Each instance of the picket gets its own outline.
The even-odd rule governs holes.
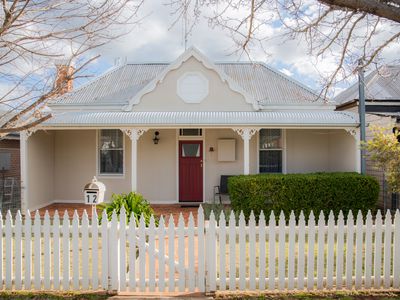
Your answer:
[[[375,237],[374,258],[374,288],[378,289],[381,287],[382,257],[382,231],[383,233],[382,224],[382,216],[380,210],[378,210],[375,220]]]
[[[119,240],[118,248],[119,252],[119,291],[123,292],[126,291],[126,236],[126,211],[124,206],[123,205],[120,212],[119,221],[119,236],[118,234]]]
[[[308,230],[307,234],[308,238],[308,247],[307,268],[307,289],[311,291],[314,287],[314,283],[315,257],[314,249],[315,237],[315,218],[312,210],[311,212],[308,221]]]
[[[384,288],[387,289],[390,287],[391,279],[391,259],[392,237],[392,229],[391,231],[392,218],[391,214],[389,210],[387,210],[387,212],[385,216],[385,220],[384,225],[385,223],[384,238],[384,271],[383,269],[384,275]]]
[[[74,290],[78,290],[80,289],[79,278],[80,278],[79,269],[80,262],[79,257],[79,217],[77,211],[75,210],[73,215],[72,226],[72,261],[71,259],[72,267],[72,285]]]
[[[275,273],[276,255],[276,251],[275,247],[276,243],[276,222],[274,212],[272,211],[270,216],[269,223],[268,234],[269,250],[268,265],[269,263],[268,275],[269,279],[268,286],[269,290],[274,290],[275,288]]]
[[[178,240],[178,259],[179,263],[178,270],[178,290],[182,293],[185,289],[185,243],[184,228],[185,226],[182,214],[181,212],[178,219],[178,226],[177,230]],[[213,248],[214,252],[217,249]]]
[[[298,247],[297,268],[297,289],[299,290],[303,290],[304,288],[304,282],[305,260],[305,219],[303,211],[302,210],[299,217],[298,228]]]
[[[18,211],[16,215],[15,222],[15,227],[14,231],[15,237],[15,245],[14,249],[15,251],[14,255],[15,259],[15,289],[17,290],[21,290],[22,288],[22,254],[23,256],[22,247],[22,217],[20,211]]]
[[[53,268],[53,287],[56,291],[60,289],[60,258],[61,260],[60,253],[60,220],[59,215],[57,209],[54,214],[53,221],[52,231],[53,235],[53,262],[52,260]]]
[[[149,289],[150,293],[155,291],[156,281],[155,259],[155,223],[154,216],[151,216],[149,226],[148,239],[149,249],[148,247],[148,251],[149,271],[148,269],[149,276],[148,274],[149,280]],[[121,248],[123,244],[121,242]],[[123,235],[122,231],[120,234]],[[122,275],[122,270],[121,273]]]
[[[265,232],[266,222],[265,217],[263,211],[261,211],[259,218],[258,231],[259,229],[259,277],[259,290],[263,290],[265,289],[266,281],[265,275],[266,271],[266,230]]]
[[[365,276],[364,282],[365,288],[369,289],[371,286],[372,263],[372,255],[373,251],[372,244],[372,236],[373,232],[372,225],[372,216],[370,211],[368,211],[365,223],[366,223],[365,238],[365,252],[364,273],[364,278]]]
[[[400,215],[399,210],[396,210],[396,211],[394,219],[394,230],[393,251],[393,263],[394,261],[393,268],[393,288],[398,289],[400,286]]]
[[[62,234],[63,257],[63,279],[62,283],[63,287],[63,290],[69,290],[70,288],[70,222],[68,212],[66,209],[63,217]]]
[[[353,253],[354,245],[354,220],[352,212],[350,211],[347,218],[347,222],[346,227],[347,225],[346,240],[346,288],[350,290],[352,289],[353,279],[353,259],[354,251]]]
[[[175,249],[175,228],[174,219],[172,215],[170,215],[167,232],[168,246],[168,257],[169,255],[168,264],[168,291],[170,292],[174,292],[175,290],[175,263],[174,259]],[[140,261],[140,256],[139,259]]]
[[[195,259],[196,259],[194,247],[195,243],[194,219],[192,213],[190,213],[188,223],[188,286],[189,292],[194,292],[195,290]],[[161,236],[160,239],[162,241]],[[160,268],[161,270],[161,266],[160,264]]]
[[[355,260],[355,287],[356,289],[360,289],[362,285],[362,270],[363,264],[362,266],[363,252],[363,217],[361,211],[359,211],[357,216],[356,223],[356,239]]]
[[[249,289],[251,290],[255,290],[256,286],[256,259],[257,255],[256,248],[256,240],[255,217],[253,212],[252,211],[250,216],[249,223],[249,247],[248,251],[249,261]]]
[[[82,277],[82,289],[84,290],[88,290],[89,288],[89,234],[89,223],[88,216],[86,210],[84,210],[82,218],[81,234],[82,256],[81,254],[82,262],[82,273],[81,271]]]
[[[336,288],[338,289],[342,289],[343,284],[343,280],[344,256],[344,230],[345,232],[344,225],[344,216],[342,212],[343,211],[340,211],[338,216],[337,225],[337,237],[336,258]]]
[[[166,264],[165,255],[165,225],[164,218],[165,217],[161,216],[159,222],[158,231],[157,233],[159,241],[158,247],[159,251],[158,261],[159,263],[159,275],[158,288],[159,292],[164,292],[165,290],[165,262]]]
[[[43,267],[44,277],[44,289],[48,291],[51,287],[50,276],[50,270],[51,272],[50,265],[51,254],[50,235],[50,217],[48,211],[45,212],[43,227],[43,261],[44,269]]]
[[[5,230],[5,242],[6,240],[5,249],[5,288],[9,290],[12,289],[12,279],[13,275],[12,272],[13,268],[12,261],[13,260],[12,247],[13,243],[12,242],[12,232],[13,228],[11,212],[10,213],[9,209],[6,215]],[[11,242],[6,242],[9,241]]]
[[[324,265],[324,261],[325,231],[325,218],[323,212],[321,211],[319,216],[318,223],[318,244],[317,265],[317,289],[320,290],[323,288],[324,271],[325,271]]]
[[[219,248],[219,279],[220,281],[219,286],[219,290],[223,290],[222,291],[226,290],[226,222],[224,212],[222,211],[220,215],[219,222],[219,232],[218,236]]]
[[[129,220],[128,237],[129,249],[128,247],[129,259],[129,291],[133,291],[132,292],[136,291],[136,252],[137,254],[136,247],[136,221],[135,216],[136,215],[132,214]],[[162,226],[164,223],[162,218],[160,221],[160,229],[161,227],[161,220],[162,222]]]
[[[41,221],[39,211],[36,211],[36,213],[34,219],[34,223],[33,227],[34,237],[33,244],[34,242],[34,287],[37,291],[41,289],[41,280],[42,278],[41,265]]]
[[[295,263],[295,238],[296,240],[295,227],[296,224],[294,212],[292,211],[289,218],[289,234],[288,255],[288,289],[291,290],[294,288]]]
[[[145,224],[144,216],[142,215],[141,215],[138,228],[139,236],[138,248],[139,252],[139,288],[141,292],[145,291],[146,289],[146,254],[145,245],[146,241]],[[171,240],[174,241],[174,239]]]
[[[211,212],[210,216],[209,225],[207,229],[207,239],[209,243],[206,248],[208,253],[206,263],[207,268],[208,282],[208,287],[209,291],[216,291],[216,276],[217,272],[215,271],[217,270],[216,265],[217,260],[216,259],[216,223],[215,216],[213,212]]]
[[[400,288],[400,212],[396,211],[394,218],[388,211],[383,219],[379,210],[374,218],[370,211],[364,219],[359,211],[355,221],[350,211],[346,219],[340,211],[335,225],[335,216],[331,211],[326,219],[321,211],[317,224],[313,213],[306,217],[302,212],[298,217],[298,225],[294,212],[290,212],[289,221],[281,211],[277,225],[274,213],[269,214],[268,226],[263,212],[258,217],[251,212],[247,223],[242,211],[239,216],[237,225],[234,211],[227,217],[222,211],[217,225],[214,214],[210,214],[210,220],[205,224],[203,210],[199,208],[196,227],[193,214],[189,215],[187,225],[181,214],[176,225],[171,215],[167,227],[162,216],[157,223],[155,218],[151,217],[147,226],[143,215],[137,227],[135,215],[130,216],[128,225],[124,208],[119,217],[114,211],[109,222],[106,212],[102,214],[101,223],[95,212],[90,222],[86,210],[80,218],[75,210],[71,221],[67,211],[63,215],[62,224],[57,211],[52,221],[47,211],[42,219],[37,211],[33,221],[28,210],[23,221],[19,211],[13,219],[9,211],[4,220],[0,219],[0,271],[3,276],[1,283],[6,290],[32,290],[31,279],[35,290],[96,290],[100,288],[110,290],[152,292],[186,292],[225,290],[284,290],[303,290],[305,286],[310,290],[337,289],[350,289],[383,288]]]
[[[245,218],[243,212],[241,212],[239,218],[239,289],[241,290],[245,290],[246,288],[246,241]]]
[[[228,230],[229,234],[229,290],[232,291],[236,290],[236,223],[235,216],[233,211],[232,210],[229,219],[229,226]]]
[[[24,265],[25,269],[24,278],[24,290],[31,290],[32,267],[32,220],[31,215],[29,210],[27,210],[25,216],[24,220],[25,224],[24,225],[24,235],[25,243],[24,248],[25,256]],[[0,239],[0,275],[2,279],[2,261],[3,259],[2,250],[2,239]],[[0,233],[2,237],[2,229],[3,223],[1,213],[0,216]],[[1,288],[2,286],[2,280],[1,281]]]
[[[278,289],[282,291],[285,287],[285,281],[286,273],[285,275],[286,259],[286,248],[286,235],[285,228],[286,222],[284,214],[282,210],[279,217],[278,234]]]
[[[99,224],[98,218],[97,211],[98,210],[94,209],[92,214],[91,227],[91,233],[92,237],[91,244],[92,248],[91,255],[92,266],[91,273],[91,286],[93,290],[97,290],[99,286],[99,276],[98,278],[99,270],[98,266],[99,264],[98,260],[99,258],[99,245],[98,247],[99,239],[99,231],[98,222]]]
[[[334,231],[335,223],[334,216],[332,211],[331,210],[328,217],[327,238],[327,255],[326,276],[326,286],[329,290],[333,288],[333,282],[334,262],[334,256],[335,252],[334,241]]]

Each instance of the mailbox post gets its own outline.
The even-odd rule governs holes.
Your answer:
[[[96,208],[96,205],[103,202],[104,200],[104,196],[106,189],[105,185],[101,182],[97,181],[97,178],[94,176],[91,182],[85,185],[84,190],[84,198],[85,204],[90,205],[92,205],[92,216]]]

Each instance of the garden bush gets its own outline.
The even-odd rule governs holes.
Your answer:
[[[314,173],[310,174],[274,174],[242,175],[229,178],[228,183],[228,189],[232,207],[236,211],[242,210],[247,218],[252,210],[257,215],[263,210],[268,219],[272,210],[277,214],[283,211],[288,218],[292,209],[297,217],[302,210],[307,218],[312,209],[317,218],[322,209],[327,215],[332,210],[336,217],[341,209],[345,215],[350,210],[356,213],[359,210],[366,214],[368,210],[375,210],[379,192],[379,185],[376,179],[370,176],[361,175],[357,173]]]
[[[133,214],[136,221],[136,225],[139,225],[140,218],[143,213],[146,226],[148,225],[151,217],[154,213],[154,212],[149,203],[140,193],[131,192],[127,194],[112,194],[112,202],[108,203],[101,204],[100,208],[105,209],[107,216],[108,220],[111,220],[114,209],[119,219],[120,212],[123,206],[126,212],[127,222],[128,223],[131,215]],[[158,223],[157,220],[156,218],[156,223]]]

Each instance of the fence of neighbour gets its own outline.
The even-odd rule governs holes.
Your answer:
[[[186,225],[182,215],[176,225],[172,217],[168,220],[151,218],[148,227],[142,217],[138,225],[133,218],[127,219],[123,210],[118,221],[115,213],[109,222],[103,214],[101,223],[96,215],[90,220],[85,212],[80,219],[76,212],[71,219],[66,213],[60,218],[57,213],[52,219],[47,213],[42,220],[37,212],[33,219],[28,212],[23,219],[19,212],[14,219],[9,212],[0,223],[0,267],[1,287],[10,290],[76,290],[165,291],[268,290],[303,290],[381,288],[400,288],[400,215],[398,210],[394,217],[389,212],[383,219],[379,212],[374,218],[370,213],[364,217],[359,212],[355,218],[351,213],[345,219],[341,213],[335,218],[331,212],[327,218],[321,213],[316,220],[312,212],[307,219],[301,214],[298,219],[292,214],[288,221],[282,213],[278,218],[271,214],[268,221],[262,213],[257,220],[252,214],[247,223],[242,213],[237,221],[234,214],[225,217],[222,213],[217,222],[213,213],[206,222],[201,207],[195,219],[191,214]]]

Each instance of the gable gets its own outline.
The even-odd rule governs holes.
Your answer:
[[[207,66],[196,57],[192,56],[180,64],[176,69],[169,70],[155,85],[152,90],[142,95],[136,100],[137,104],[133,104],[132,111],[254,111],[255,108],[251,100],[247,99],[245,93],[233,89],[229,82],[219,74],[215,68]]]

